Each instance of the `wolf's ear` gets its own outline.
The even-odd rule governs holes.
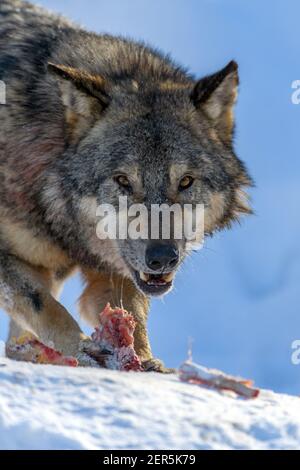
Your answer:
[[[197,82],[191,95],[191,98],[196,107],[202,110],[211,121],[221,137],[227,143],[231,143],[234,125],[233,108],[236,100],[239,81],[238,74],[238,66],[236,62],[230,61],[225,68],[214,74],[206,77]]]
[[[79,69],[63,65],[48,63],[48,71],[53,75],[59,78],[59,84],[62,101],[65,107],[65,111],[66,121],[69,127],[69,133],[73,140],[78,140],[84,133],[101,115],[104,110],[110,104],[109,87],[105,79],[100,75],[95,75]]]

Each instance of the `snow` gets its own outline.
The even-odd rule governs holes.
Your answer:
[[[56,367],[15,362],[1,357],[0,364],[0,449],[146,449],[151,450],[170,449],[297,449],[300,445],[300,398],[278,394],[263,390],[258,399],[245,400],[196,386],[180,382],[177,376],[162,375],[155,373],[125,373],[100,369]]]

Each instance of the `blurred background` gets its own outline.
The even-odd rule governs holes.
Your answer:
[[[37,3],[74,19],[89,30],[118,34],[145,41],[169,53],[198,77],[217,71],[233,58],[238,62],[241,82],[236,114],[236,149],[238,154],[246,163],[257,185],[252,192],[253,206],[257,215],[246,219],[230,231],[221,233],[206,242],[206,246],[189,260],[178,274],[174,291],[161,300],[154,300],[149,321],[150,334],[154,354],[164,360],[168,366],[177,366],[187,357],[188,337],[193,338],[193,359],[203,364],[254,379],[258,386],[300,395],[300,366],[291,364],[292,342],[300,337],[300,320],[299,283],[300,279],[299,218],[300,188],[299,181],[300,159],[299,150],[300,106],[292,103],[292,82],[300,78],[300,52],[299,29],[300,3],[296,0],[277,0],[263,2],[258,0],[108,0],[39,0]],[[81,290],[79,278],[75,277],[67,283],[61,301],[78,318],[75,301]],[[7,333],[7,316],[0,313],[0,340],[4,340]]]

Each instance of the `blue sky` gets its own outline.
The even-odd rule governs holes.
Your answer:
[[[188,336],[193,338],[194,359],[204,364],[252,378],[261,386],[292,393],[300,393],[300,367],[291,364],[291,342],[300,338],[299,286],[300,271],[298,233],[300,228],[299,213],[300,192],[299,181],[300,160],[299,155],[300,106],[291,103],[292,81],[300,79],[299,38],[300,3],[296,1],[218,0],[64,0],[39,0],[40,4],[69,16],[91,30],[119,34],[146,41],[166,51],[200,77],[224,66],[229,60],[234,59],[239,63],[241,85],[236,113],[237,122],[236,149],[239,156],[245,161],[257,185],[252,192],[253,204],[256,214],[232,230],[219,234],[188,262],[179,273],[174,291],[162,300],[154,300],[149,322],[150,334],[154,352],[171,366],[176,366],[186,357]],[[79,280],[75,279],[68,283],[62,298],[63,303],[76,315],[74,301],[80,292]],[[6,335],[6,319],[1,315],[1,339]]]

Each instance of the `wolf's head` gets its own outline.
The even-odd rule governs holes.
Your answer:
[[[220,71],[197,81],[165,62],[154,63],[154,57],[149,61],[122,74],[100,74],[75,67],[53,64],[49,64],[50,71],[58,76],[68,132],[68,150],[59,167],[71,194],[69,198],[70,204],[76,205],[79,224],[75,224],[87,251],[113,269],[121,271],[132,278],[140,290],[149,295],[162,295],[171,288],[174,274],[187,253],[187,238],[176,239],[172,229],[169,239],[162,239],[161,235],[156,239],[138,239],[128,238],[102,241],[95,236],[96,209],[99,204],[110,204],[118,209],[120,196],[127,196],[128,208],[133,204],[143,204],[148,210],[155,204],[178,204],[182,207],[186,204],[202,204],[204,208],[204,232],[207,236],[219,229],[227,227],[242,214],[251,213],[243,189],[252,183],[244,166],[233,151],[233,132],[234,126],[233,109],[237,94],[238,80],[237,63],[231,62]]]

